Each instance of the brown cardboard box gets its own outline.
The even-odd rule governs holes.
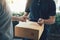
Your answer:
[[[15,31],[15,37],[19,37],[32,39],[35,40],[39,40],[39,38],[40,38],[42,33],[44,29],[44,25],[41,25],[41,26],[35,22],[20,22],[17,26],[16,24]]]

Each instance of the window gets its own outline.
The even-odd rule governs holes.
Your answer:
[[[7,2],[12,12],[23,12],[25,9],[26,0],[7,0]]]

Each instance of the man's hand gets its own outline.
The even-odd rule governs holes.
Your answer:
[[[44,19],[39,18],[38,23],[40,25],[44,24]]]

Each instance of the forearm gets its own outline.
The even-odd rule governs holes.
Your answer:
[[[28,16],[30,14],[27,12],[25,12],[23,16]]]
[[[12,21],[19,21],[19,17],[13,16],[12,17]]]
[[[55,22],[55,20],[51,21],[53,20],[47,19],[49,20],[44,20],[44,23],[47,24],[54,24]]]
[[[47,19],[44,19],[44,23],[47,24],[54,24],[55,22],[55,17]]]

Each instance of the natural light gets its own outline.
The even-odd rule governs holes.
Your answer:
[[[7,0],[7,2],[12,12],[23,12],[25,9],[26,0]]]
[[[12,12],[18,12],[19,13],[20,12],[24,12],[25,11],[26,1],[28,0],[7,0],[7,2]],[[60,0],[56,1],[58,0],[55,0],[55,1],[57,5],[56,4],[57,10],[56,8],[57,12],[60,12],[59,7],[60,9]]]

